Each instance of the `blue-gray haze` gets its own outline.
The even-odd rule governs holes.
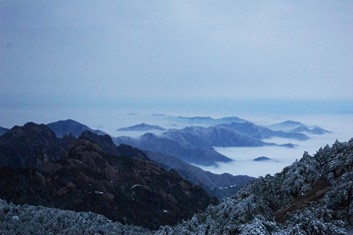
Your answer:
[[[353,95],[353,1],[153,1],[46,1],[0,0],[0,125],[9,126],[23,120],[42,121],[41,117],[50,109],[53,118],[70,118],[70,111],[59,111],[79,108],[96,109],[105,107],[105,112],[110,109],[152,108],[181,107],[189,105],[193,107],[207,106],[211,111],[218,108],[228,109],[228,105],[237,105],[236,111],[248,106],[268,110],[263,104],[271,103],[271,107],[287,107],[300,110],[305,103],[308,110],[330,101],[330,105],[320,109],[329,109],[341,105],[338,111],[352,111]]]

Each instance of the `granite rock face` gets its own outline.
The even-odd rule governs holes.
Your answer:
[[[62,141],[56,137],[55,133],[50,130],[46,125],[39,125],[32,123],[26,123],[23,127],[15,126],[0,137],[0,166],[8,166],[16,168],[26,168],[30,167],[35,168],[39,166],[42,166],[48,162],[56,160],[60,158],[64,152]]]

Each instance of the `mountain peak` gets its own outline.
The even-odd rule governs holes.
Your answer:
[[[5,166],[9,166],[22,168],[29,167],[35,167],[41,166],[48,162],[56,159],[64,152],[59,139],[56,136],[54,132],[49,129],[45,124],[36,124],[32,122],[28,122],[23,127],[15,126],[3,135],[0,138],[0,165]]]
[[[58,137],[62,137],[65,135],[71,134],[78,138],[83,132],[87,130],[96,134],[101,135],[106,134],[102,131],[98,130],[94,130],[85,125],[81,123],[71,119],[66,119],[68,120],[62,120],[55,122],[47,124],[48,127],[53,130]]]
[[[322,135],[328,133],[330,133],[330,131],[324,129],[317,126],[308,126],[302,123],[297,121],[296,121],[289,120],[274,124],[269,126],[269,128],[274,130],[278,130],[296,133],[307,133],[317,135]]]

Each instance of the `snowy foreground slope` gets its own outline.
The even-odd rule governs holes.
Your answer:
[[[53,208],[49,208],[41,206],[17,205],[0,200],[0,234],[71,234],[126,234],[137,235],[148,234],[151,232],[141,227],[124,225],[118,222],[113,222],[105,217],[91,212],[77,212],[66,210],[62,210]]]
[[[331,148],[327,146],[319,151],[312,157],[305,153],[302,159],[293,164],[274,176],[261,177],[242,189],[233,197],[216,206],[209,206],[204,213],[196,215],[192,219],[172,228],[168,226],[160,229],[156,234],[280,234],[346,234],[353,224],[353,139],[347,143],[336,142]]]
[[[92,213],[78,213],[41,207],[23,206],[17,206],[0,201],[0,230],[2,234],[14,234],[18,232],[24,234],[32,232],[38,234],[76,234],[84,231],[88,234],[100,233],[105,234],[250,234],[346,234],[352,229],[353,221],[353,139],[347,143],[336,142],[332,147],[326,147],[318,151],[314,157],[304,154],[303,158],[274,176],[261,177],[242,189],[234,196],[215,206],[209,206],[204,213],[195,215],[192,219],[183,222],[175,227],[165,226],[156,231],[150,231],[139,227],[123,225],[119,223],[114,223],[102,216]]]

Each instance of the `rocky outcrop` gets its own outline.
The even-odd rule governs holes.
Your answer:
[[[38,125],[33,123],[27,123],[22,127],[16,126],[11,129],[0,137],[0,166],[8,166],[16,168],[26,168],[30,167],[35,168],[39,166],[42,166],[48,162],[56,160],[60,158],[64,152],[64,149],[61,140],[57,138],[55,134],[46,126],[42,124]]]

